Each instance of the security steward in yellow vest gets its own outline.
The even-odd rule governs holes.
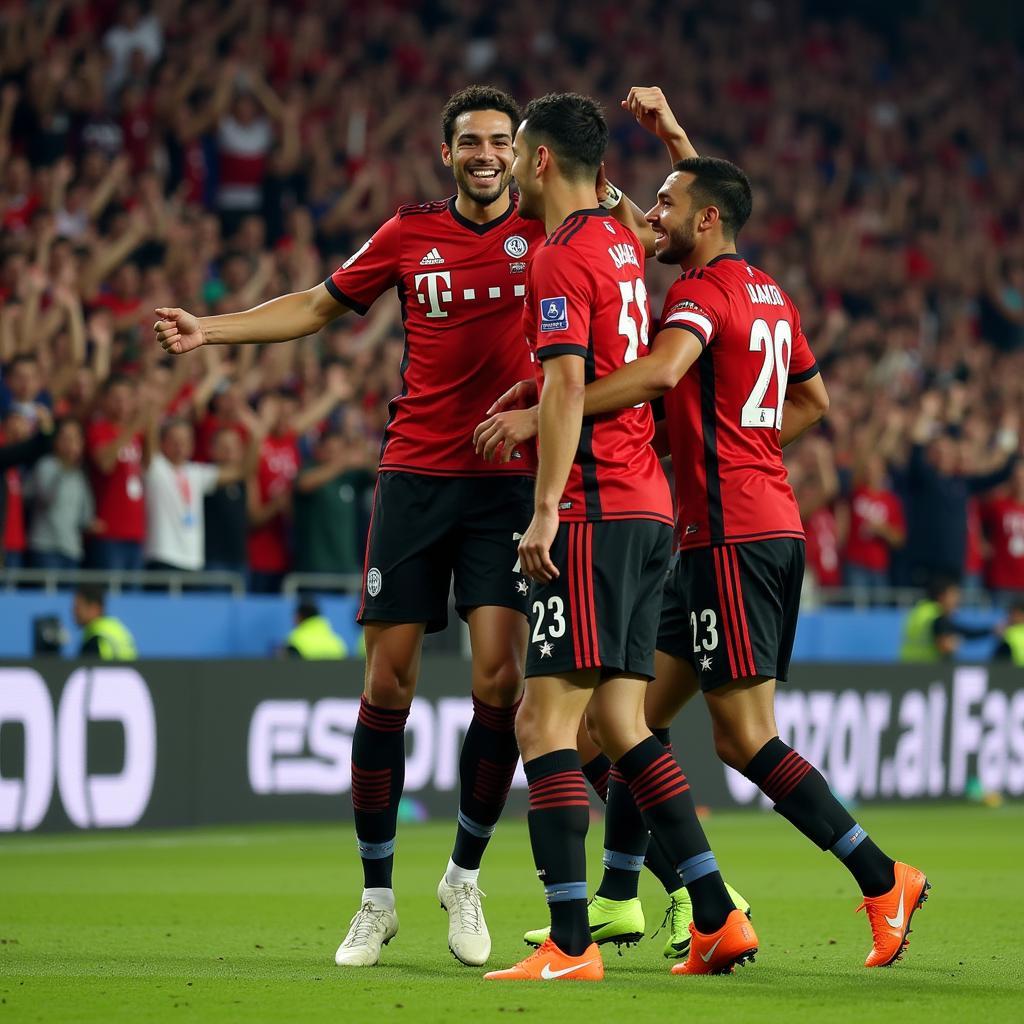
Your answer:
[[[335,633],[328,620],[322,616],[316,603],[310,600],[303,600],[296,609],[296,626],[287,637],[286,648],[288,655],[308,660],[339,660],[348,656],[347,648],[342,638]]]
[[[1008,622],[1002,633],[1002,639],[994,653],[994,659],[998,661],[1008,661],[1019,667],[1024,667],[1024,601],[1019,601],[1012,606]]]
[[[918,602],[911,610],[904,625],[900,656],[902,662],[920,663],[935,662],[950,658],[956,653],[962,639],[979,639],[992,635],[988,627],[972,627],[956,622],[952,617],[960,605],[960,588],[956,582],[947,580],[939,582],[931,588],[928,597]]]
[[[96,585],[80,585],[75,594],[73,608],[74,619],[82,631],[82,640],[79,655],[83,657],[98,657],[105,661],[129,661],[137,659],[137,650],[131,633],[121,621],[105,614],[105,596],[102,588]]]

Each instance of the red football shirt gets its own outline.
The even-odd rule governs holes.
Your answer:
[[[296,435],[289,433],[281,436],[269,436],[262,442],[257,475],[257,484],[261,501],[266,502],[290,490],[300,464]],[[290,564],[288,521],[282,513],[269,521],[250,530],[248,538],[249,565],[252,570],[267,573],[283,573],[288,571]]]
[[[703,353],[674,389],[666,395],[666,419],[675,472],[677,504],[677,545],[683,549],[784,537],[803,538],[798,507],[787,478],[780,441],[783,403],[788,382],[808,380],[818,372],[793,303],[769,276],[734,254],[723,254],[704,267],[688,271],[669,288],[660,327],[692,331],[704,347]]]
[[[391,401],[379,468],[437,475],[532,475],[536,467],[528,445],[508,464],[489,464],[476,454],[472,442],[473,431],[495,399],[515,383],[531,375],[528,351],[521,341],[521,318],[528,260],[543,238],[543,225],[520,218],[513,204],[506,214],[485,225],[477,225],[458,214],[454,199],[404,207],[324,283],[338,301],[361,314],[388,288],[398,287],[407,344],[402,365],[402,392]]]
[[[871,528],[881,524],[900,529],[906,529],[901,501],[893,492],[886,490],[873,490],[864,486],[858,486],[853,491],[850,502],[850,532],[846,549],[846,560],[853,565],[879,572],[888,571],[891,559],[891,548],[887,541]]]
[[[838,528],[834,512],[830,506],[821,506],[803,524],[806,530],[806,562],[809,572],[820,587],[837,587],[841,585],[842,579],[839,551]]]
[[[110,473],[102,473],[93,461],[92,478],[97,518],[104,522],[106,529],[103,536],[108,539],[141,542],[145,539],[146,521],[143,486],[141,474],[142,448],[142,435],[138,434],[119,450],[117,462]],[[107,420],[95,420],[88,426],[86,442],[88,451],[94,459],[96,451],[116,439],[122,430],[119,425]]]
[[[986,573],[986,582],[992,588],[1019,591],[1024,591],[1024,504],[1007,496],[992,499],[984,503],[981,510],[982,523],[992,550]]]
[[[543,387],[544,360],[566,354],[585,359],[585,378],[589,383],[647,354],[650,314],[644,282],[644,252],[636,236],[600,208],[571,214],[536,253],[529,268],[524,323],[540,391]],[[599,416],[584,417],[578,450],[560,505],[560,520],[573,522],[632,519],[654,519],[672,525],[671,493],[651,442],[654,430],[650,404]]]
[[[7,552],[21,552],[25,550],[26,544],[23,497],[20,472],[16,467],[9,467],[5,473],[7,492],[7,502],[3,536],[3,549]]]

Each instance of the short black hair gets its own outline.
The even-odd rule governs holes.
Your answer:
[[[507,93],[495,87],[486,85],[473,85],[460,90],[450,97],[442,110],[441,125],[445,143],[450,147],[453,141],[455,120],[462,114],[471,111],[494,110],[507,114],[511,122],[513,135],[521,120],[522,116],[519,104]]]
[[[718,209],[725,234],[730,240],[734,240],[749,218],[752,210],[752,192],[750,182],[746,175],[738,166],[724,159],[709,157],[694,157],[677,162],[674,166],[674,171],[692,174],[696,178],[688,190],[697,203],[703,206],[714,206]]]
[[[962,585],[960,578],[951,574],[936,574],[929,582],[927,592],[929,600],[934,601],[940,601],[944,594],[952,588],[958,588]]]
[[[83,583],[78,585],[75,592],[77,596],[88,603],[96,605],[102,609],[105,607],[105,591],[102,585]]]
[[[555,152],[562,173],[571,180],[594,179],[603,160],[609,137],[608,127],[601,106],[592,98],[576,93],[551,93],[529,102],[524,114],[527,135],[532,139],[547,145]]]

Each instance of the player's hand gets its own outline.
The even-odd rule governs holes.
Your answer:
[[[516,446],[536,436],[538,429],[539,407],[535,406],[526,410],[514,409],[492,415],[476,427],[474,434],[475,451],[487,461],[507,463],[511,460]]]
[[[550,549],[556,535],[559,523],[557,511],[547,512],[535,511],[534,516],[526,532],[520,541],[518,550],[522,571],[533,580],[543,583],[550,582],[559,576],[559,571],[550,558]]]
[[[525,409],[537,404],[539,397],[536,381],[531,379],[518,382],[495,401],[487,411],[486,415],[491,416],[497,413],[513,409]]]
[[[154,325],[154,333],[163,350],[173,355],[181,355],[199,348],[207,342],[204,333],[197,317],[180,308],[162,308],[154,309],[160,319]]]
[[[630,89],[627,99],[621,101],[621,106],[632,114],[640,125],[664,141],[670,139],[677,138],[685,134],[674,115],[660,87],[634,87]]]

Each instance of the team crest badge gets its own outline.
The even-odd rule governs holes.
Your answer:
[[[540,321],[540,330],[544,332],[568,329],[567,306],[566,297],[561,296],[542,299],[540,305],[541,316]]]
[[[514,259],[521,259],[526,253],[528,249],[528,243],[521,235],[512,235],[507,238],[504,243],[504,249],[507,254]]]
[[[375,597],[379,594],[382,584],[382,577],[380,571],[375,567],[371,567],[367,574],[366,585],[367,591],[371,597]]]

